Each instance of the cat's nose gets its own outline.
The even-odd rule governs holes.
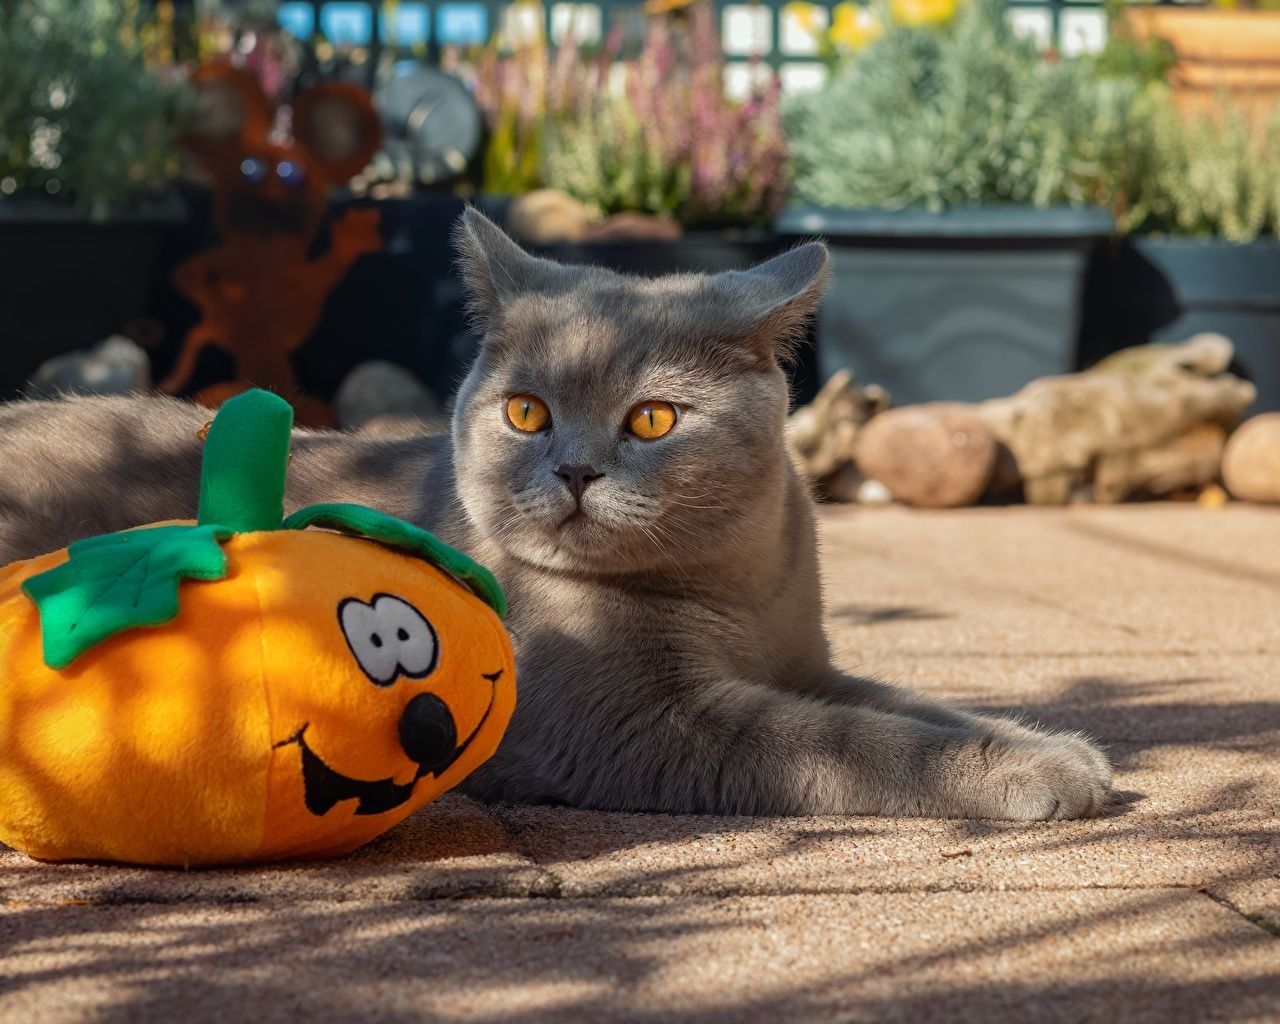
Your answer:
[[[590,466],[578,464],[558,466],[554,471],[566,484],[576,500],[580,500],[583,492],[590,483],[602,477],[603,473]]]

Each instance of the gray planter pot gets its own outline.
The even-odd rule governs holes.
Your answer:
[[[1236,368],[1255,383],[1259,392],[1257,402],[1250,412],[1280,411],[1280,240],[1261,240],[1246,244],[1183,238],[1134,238],[1132,247],[1167,283],[1172,299],[1171,318],[1152,333],[1153,340],[1181,340],[1203,331],[1221,332],[1235,344]]]
[[[825,238],[832,247],[832,271],[817,328],[818,366],[823,379],[842,367],[850,367],[861,382],[887,386],[895,404],[937,400],[976,401],[1010,394],[1037,377],[1074,370],[1084,269],[1091,249],[1114,230],[1111,216],[1099,210],[1008,206],[953,210],[937,214],[922,210],[891,211],[796,208],[786,211],[775,225],[780,235]]]

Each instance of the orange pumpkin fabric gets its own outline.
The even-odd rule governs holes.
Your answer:
[[[274,529],[237,530],[235,523],[218,523],[225,563],[221,577],[160,579],[159,558],[121,574],[112,595],[127,607],[111,633],[81,649],[56,646],[57,629],[69,637],[105,599],[95,576],[83,601],[65,615],[34,579],[61,581],[70,563],[92,564],[97,548],[72,548],[8,566],[0,579],[0,841],[48,860],[87,859],[188,867],[335,856],[361,846],[454,785],[495,752],[516,703],[514,657],[499,615],[501,596],[482,569],[414,528],[363,510],[323,507]],[[153,583],[178,588],[177,614],[161,622],[132,621],[128,602]],[[288,404],[262,392],[248,392],[226,404],[208,437],[213,447],[223,416],[250,416],[262,402]],[[384,540],[296,526],[311,523],[381,532]],[[201,506],[235,519],[236,502],[204,500]],[[132,552],[152,528],[114,536]]]

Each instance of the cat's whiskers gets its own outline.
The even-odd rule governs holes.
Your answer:
[[[673,559],[664,567],[674,571],[675,581],[682,595],[686,597],[693,583],[691,574],[679,559]],[[668,547],[656,521],[651,521],[647,523],[637,522],[638,528],[646,535],[657,550],[667,553]]]
[[[723,511],[728,510],[729,506],[723,503],[707,504],[699,504],[681,501],[673,498],[667,498],[666,504],[694,510]]]
[[[524,513],[517,507],[510,509],[503,518],[491,526],[488,532],[491,538],[501,547],[505,546],[507,541],[515,535],[524,518]]]

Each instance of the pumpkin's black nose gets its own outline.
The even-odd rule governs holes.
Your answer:
[[[423,693],[412,698],[405,707],[399,723],[399,738],[406,755],[421,766],[420,775],[429,773],[438,776],[454,762],[458,755],[456,726],[453,716],[443,700],[431,693]]]

